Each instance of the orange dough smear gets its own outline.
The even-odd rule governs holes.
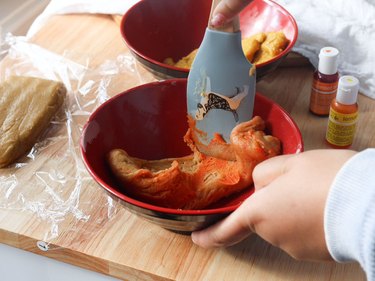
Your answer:
[[[253,182],[252,173],[255,166],[262,161],[280,153],[280,140],[264,133],[265,125],[264,121],[258,116],[251,120],[237,125],[232,131],[229,144],[225,142],[221,135],[216,134],[211,142],[206,146],[193,137],[197,134],[206,134],[197,129],[193,118],[188,118],[190,128],[184,136],[184,140],[193,152],[189,155],[184,157],[155,160],[150,161],[129,156],[124,150],[116,149],[109,152],[107,160],[112,172],[121,183],[126,192],[139,200],[164,207],[182,209],[203,209],[223,198],[250,187]]]

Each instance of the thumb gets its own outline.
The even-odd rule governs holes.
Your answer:
[[[247,237],[254,232],[254,226],[252,223],[252,202],[252,198],[256,195],[254,194],[248,198],[232,213],[227,217],[219,222],[207,228],[200,231],[196,231],[192,233],[192,239],[195,244],[204,248],[220,247],[233,245],[243,240]]]
[[[254,184],[256,191],[266,186],[280,176],[285,173],[288,168],[288,160],[296,155],[293,154],[286,155],[280,155],[266,160],[260,163],[254,168],[253,175]]]
[[[230,21],[246,7],[253,0],[222,0],[217,6],[213,12],[213,16],[210,23],[212,27],[219,27]]]

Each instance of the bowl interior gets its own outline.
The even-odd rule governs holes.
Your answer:
[[[194,49],[198,48],[203,38],[205,30],[207,26],[212,0],[181,0],[177,1],[173,0],[142,0],[131,8],[124,16],[121,25],[121,32],[124,39],[133,54],[147,67],[152,70],[177,77],[187,77],[188,69],[174,67],[163,63],[165,58],[171,57],[176,61],[190,53]],[[242,37],[247,37],[256,33],[263,32],[283,30],[286,36],[290,41],[288,47],[280,54],[270,61],[258,65],[258,74],[263,76],[262,68],[270,65],[281,59],[290,51],[296,40],[298,31],[296,23],[293,17],[282,7],[273,1],[267,0],[255,0],[240,13],[240,18]]]
[[[161,63],[165,58],[170,57],[176,60],[186,55],[199,46],[204,34],[211,5],[211,1],[181,0],[177,1],[173,0],[142,0],[132,7],[124,16],[121,26],[122,34],[129,48],[145,59],[149,59]]]
[[[134,205],[150,210],[172,214],[198,215],[231,212],[247,197],[253,192],[252,187],[241,193],[221,201],[207,210],[178,210],[158,207],[135,200],[127,196],[114,179],[105,161],[105,156],[111,149],[118,148],[124,149],[132,156],[150,160],[171,157],[177,157],[191,154],[190,150],[183,141],[183,137],[188,128],[187,122],[186,99],[186,79],[177,79],[146,84],[117,95],[99,107],[91,116],[84,129],[81,141],[81,150],[84,162],[90,173],[99,184],[112,195]],[[266,121],[267,133],[271,133],[282,141],[283,154],[297,153],[303,149],[301,134],[295,123],[283,109],[269,99],[258,93],[255,99],[254,115],[259,115]]]

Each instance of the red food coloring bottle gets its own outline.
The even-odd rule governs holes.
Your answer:
[[[339,75],[337,68],[339,51],[335,48],[331,47],[325,47],[320,50],[319,59],[318,69],[314,73],[312,86],[310,98],[310,111],[315,114],[321,116],[327,116],[329,113],[330,107],[332,100],[336,97]]]

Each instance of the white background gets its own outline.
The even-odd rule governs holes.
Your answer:
[[[119,280],[108,276],[94,272],[68,264],[57,261],[53,259],[35,254],[2,244],[0,244],[0,280],[3,281],[80,281],[114,281]]]

